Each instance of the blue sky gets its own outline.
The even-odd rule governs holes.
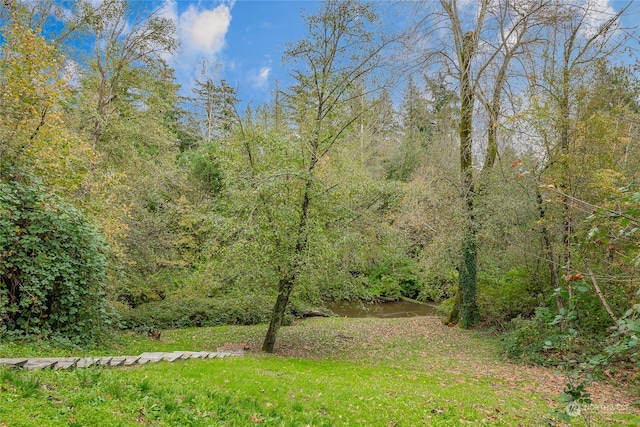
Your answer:
[[[270,99],[276,79],[284,89],[291,83],[287,69],[282,63],[283,52],[287,43],[294,42],[306,36],[307,32],[302,12],[309,14],[316,12],[321,2],[314,0],[131,0],[134,5],[157,8],[162,15],[174,21],[181,44],[180,51],[167,60],[176,71],[177,82],[182,85],[182,95],[190,95],[193,79],[199,76],[203,59],[208,62],[212,78],[224,78],[234,87],[238,88],[243,107],[250,102],[255,106]],[[609,13],[620,9],[628,1],[616,0],[590,0],[599,9]],[[634,26],[640,13],[640,5],[633,4],[631,13],[624,19],[628,26]],[[476,0],[458,0],[459,7],[473,10]],[[390,5],[384,0],[375,0],[380,5]],[[96,6],[103,0],[89,0]],[[570,2],[582,3],[586,0],[564,0]]]
[[[174,57],[171,65],[175,68],[178,81],[183,87],[183,94],[188,96],[194,78],[199,74],[201,59],[206,59],[213,68],[218,63],[218,77],[224,77],[233,86],[239,88],[239,95],[243,106],[249,103],[256,105],[268,99],[277,79],[283,88],[291,83],[286,69],[282,65],[282,58],[286,43],[295,42],[306,35],[306,28],[302,12],[309,14],[317,11],[320,1],[305,0],[203,0],[197,1],[175,0],[155,0],[153,5],[160,5],[164,14],[174,20],[178,28],[178,35],[182,43],[181,52]],[[628,1],[616,0],[591,0],[596,9],[609,13],[619,10]],[[625,19],[628,25],[634,25],[638,15],[638,8],[635,4],[632,13]],[[473,9],[476,0],[458,0],[459,7]],[[585,0],[565,0],[571,2],[581,3]],[[596,14],[592,17],[596,21],[601,17]]]
[[[282,58],[286,43],[295,41],[305,36],[306,30],[302,12],[313,13],[320,3],[316,1],[254,0],[220,1],[186,1],[166,0],[161,3],[163,13],[175,21],[182,44],[179,53],[169,61],[176,70],[177,79],[183,87],[183,94],[188,94],[194,77],[198,76],[201,68],[200,63],[204,59],[209,63],[212,75],[226,78],[232,86],[238,87],[242,104],[252,103],[254,106],[269,99],[276,80],[287,86],[289,82],[287,71],[282,67]]]

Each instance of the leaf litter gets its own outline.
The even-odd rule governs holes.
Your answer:
[[[555,369],[538,366],[531,366],[513,363],[499,356],[499,343],[485,331],[446,327],[437,316],[386,319],[382,318],[360,318],[356,319],[338,318],[313,318],[296,321],[291,327],[282,327],[275,353],[287,357],[356,361],[373,365],[384,363],[405,370],[407,375],[411,375],[410,370],[421,371],[434,371],[449,374],[445,387],[456,382],[490,381],[497,394],[507,395],[515,388],[542,396],[552,407],[556,402],[556,398],[567,382],[567,378]],[[630,390],[608,381],[599,381],[591,384],[589,388],[594,402],[601,412],[639,412],[633,402],[638,399]],[[262,335],[257,334],[247,340],[252,351],[259,351]]]

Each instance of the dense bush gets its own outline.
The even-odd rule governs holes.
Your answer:
[[[429,301],[440,302],[453,296],[456,292],[458,281],[458,275],[457,271],[452,269],[447,271],[439,272],[429,272],[427,275],[421,290],[417,298],[420,301],[426,302]]]
[[[203,187],[204,189],[213,193],[217,193],[222,189],[224,181],[224,175],[222,169],[215,156],[215,152],[213,146],[209,146],[197,151],[191,152],[189,160],[190,162],[193,175]]]
[[[531,276],[524,267],[509,271],[500,278],[496,279],[488,275],[480,275],[478,282],[478,302],[483,322],[489,325],[504,329],[511,320],[519,316],[527,318],[532,317],[536,309],[544,302],[544,296],[531,281]]]
[[[548,351],[553,347],[553,339],[555,336],[554,328],[550,325],[554,317],[550,310],[545,307],[539,307],[536,311],[534,317],[530,319],[526,319],[519,316],[515,318],[511,321],[510,329],[501,337],[501,342],[504,353],[508,358],[529,363],[548,364],[550,355]]]
[[[353,273],[341,271],[336,271],[334,275],[323,282],[316,287],[321,301],[329,302],[338,301],[349,301],[368,300],[372,298],[372,293],[369,288],[370,283],[365,276],[358,272]],[[315,303],[312,299],[303,296],[304,299],[311,301]],[[300,289],[295,289],[296,293],[300,293]]]
[[[0,180],[0,320],[0,333],[11,338],[25,339],[38,338],[51,338],[78,344],[91,342],[108,322],[103,284],[107,247],[103,239],[87,222],[82,214],[74,208],[44,191],[37,183],[23,175],[5,173],[6,179]]]
[[[123,309],[122,314],[124,327],[137,330],[152,328],[166,329],[199,326],[213,326],[235,324],[248,325],[252,324],[267,323],[270,319],[275,298],[262,295],[246,295],[244,296],[228,296],[221,298],[208,298],[196,297],[182,298],[176,297],[144,304],[132,309]]]
[[[576,318],[574,327],[583,333],[603,336],[609,332],[611,327],[616,326],[610,318],[596,293],[586,281],[574,282],[575,290],[572,301],[575,307]],[[607,300],[609,305],[614,312],[619,315],[625,312],[625,308],[627,304],[626,288],[611,286],[607,292]]]
[[[601,336],[593,335],[579,334],[576,330],[569,327],[563,328],[557,323],[557,316],[548,307],[539,307],[535,310],[535,314],[530,320],[519,316],[513,319],[508,330],[501,336],[501,342],[504,353],[508,358],[526,363],[530,363],[542,365],[559,365],[568,361],[586,362],[602,350],[603,340]]]
[[[381,296],[393,298],[398,298],[402,296],[414,299],[418,298],[424,285],[423,273],[420,270],[416,262],[407,256],[400,256],[396,254],[395,257],[388,257],[384,259],[367,273],[367,277],[369,284],[369,290],[373,296]]]

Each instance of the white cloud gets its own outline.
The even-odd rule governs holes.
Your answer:
[[[271,71],[271,67],[262,67],[258,75],[258,81],[263,82],[263,81],[267,81]]]
[[[253,74],[250,78],[251,83],[253,87],[260,89],[264,89],[268,87],[269,79],[270,74],[272,69],[270,66],[264,66],[259,69],[258,72]]]
[[[228,30],[231,20],[231,15],[229,7],[225,4],[221,4],[213,9],[198,10],[194,5],[190,5],[185,12],[180,15],[178,28],[181,34],[183,43],[191,49],[199,51],[204,54],[213,55],[221,51],[225,44],[225,36]]]
[[[261,70],[259,75],[261,79],[267,79],[271,70],[271,68],[269,67],[263,67]]]
[[[179,17],[177,11],[177,4],[175,0],[165,0],[158,13],[162,16],[171,20],[177,24]]]
[[[588,0],[586,5],[587,9],[587,19],[592,29],[592,31],[596,31],[599,27],[609,21],[616,13],[614,9],[610,4],[610,0]]]
[[[183,86],[183,92],[187,94],[201,71],[201,64],[203,60],[210,64],[216,63],[219,55],[227,44],[225,38],[232,20],[231,11],[232,3],[223,3],[211,8],[203,7],[201,3],[191,4],[184,10],[179,10],[177,0],[165,0],[161,8],[161,14],[175,23],[178,37],[181,43],[179,50],[172,58],[166,58],[175,70],[178,82]]]

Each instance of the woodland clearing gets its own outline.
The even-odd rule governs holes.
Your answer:
[[[2,369],[0,418],[7,426],[54,425],[104,425],[105,420],[116,425],[198,425],[209,426],[276,425],[280,426],[389,425],[534,425],[562,405],[556,400],[568,379],[555,369],[514,364],[500,357],[498,340],[486,331],[448,327],[436,316],[396,319],[377,319],[315,318],[297,321],[292,326],[284,327],[275,355],[265,355],[259,351],[265,325],[230,326],[163,331],[160,342],[132,333],[123,334],[116,345],[91,351],[96,354],[134,354],[145,351],[211,350],[227,343],[246,343],[249,349],[244,358],[217,360],[191,360],[173,364],[161,363],[133,368],[30,372]],[[581,412],[572,425],[635,425],[640,419],[631,382],[635,373],[611,370],[609,380],[592,383],[590,390],[594,403]],[[79,355],[69,350],[1,344],[4,356],[18,357],[39,352],[61,356]]]

